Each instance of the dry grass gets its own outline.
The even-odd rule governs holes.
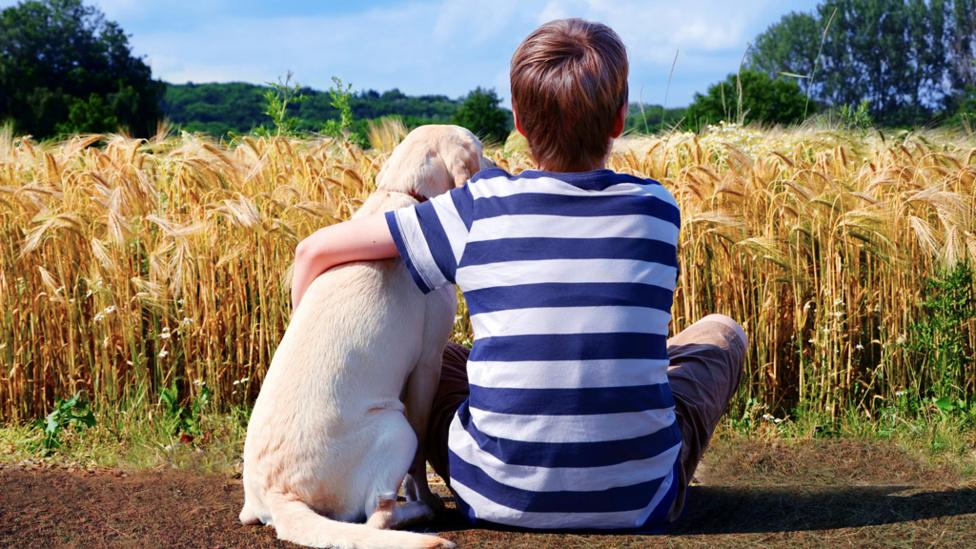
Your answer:
[[[221,406],[244,404],[253,399],[290,314],[286,286],[295,243],[318,227],[347,217],[367,195],[391,144],[402,136],[398,128],[375,127],[378,148],[368,152],[339,141],[246,137],[229,146],[191,135],[138,140],[115,136],[79,136],[64,142],[39,144],[0,133],[0,420],[36,418],[58,397],[85,388],[99,405],[157,398],[159,388],[177,381],[186,393],[196,390],[191,381],[204,380]],[[818,130],[765,131],[725,126],[698,136],[678,133],[627,142],[609,161],[612,168],[658,179],[673,192],[682,207],[681,272],[672,325],[678,330],[708,312],[728,313],[743,323],[752,338],[740,405],[748,400],[770,409],[796,405],[831,416],[855,406],[870,411],[903,389],[920,395],[947,374],[913,363],[902,343],[918,313],[921,283],[940,266],[976,256],[976,145],[959,135],[927,133],[887,137]],[[510,144],[491,153],[498,164],[514,172],[531,167],[523,147]],[[976,393],[976,374],[970,370],[951,380],[969,395]],[[455,339],[466,339],[469,327],[462,314]],[[973,349],[976,331],[970,323],[966,338]]]

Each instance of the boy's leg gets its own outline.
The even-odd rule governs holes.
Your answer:
[[[675,401],[675,411],[682,434],[683,444],[680,455],[679,482],[676,500],[668,516],[668,520],[676,520],[683,510],[687,487],[717,424],[727,407],[739,384],[747,347],[747,337],[741,326],[728,316],[712,314],[705,317],[668,340],[669,367],[668,378]]]
[[[448,463],[448,439],[449,427],[460,404],[468,397],[469,393],[466,365],[470,349],[453,343],[448,343],[444,350],[439,384],[432,404],[425,450],[426,457],[437,474],[447,482],[449,478]]]

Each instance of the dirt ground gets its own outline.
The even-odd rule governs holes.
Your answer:
[[[478,548],[687,547],[808,547],[831,546],[882,547],[976,547],[976,481],[948,468],[925,464],[891,445],[838,440],[790,444],[741,440],[713,446],[697,476],[702,483],[693,486],[684,518],[667,536],[529,533],[468,528],[455,513],[443,517],[427,527],[464,547]],[[124,472],[21,464],[0,466],[0,547],[165,547],[210,548],[295,547],[276,540],[272,528],[242,526],[236,519],[242,499],[241,481],[231,476],[205,475],[171,469]]]

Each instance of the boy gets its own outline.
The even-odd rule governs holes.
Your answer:
[[[565,529],[655,528],[677,518],[683,507],[686,488],[714,428],[737,387],[746,347],[745,333],[731,318],[711,314],[668,341],[667,336],[677,272],[678,209],[672,195],[657,182],[606,170],[612,140],[622,134],[627,108],[627,54],[618,36],[605,25],[572,19],[549,22],[532,33],[516,50],[511,65],[512,103],[516,129],[525,136],[539,169],[511,175],[498,168],[481,171],[464,186],[413,207],[327,227],[298,244],[292,292],[295,306],[315,275],[347,261],[402,257],[421,291],[457,283],[467,301],[475,336],[472,350],[451,344],[445,351],[440,385],[433,405],[426,454],[436,472],[449,481],[460,509],[470,518],[526,528]]]

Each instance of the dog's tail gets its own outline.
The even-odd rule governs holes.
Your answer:
[[[445,539],[434,536],[401,531],[377,529],[363,524],[349,523],[333,520],[318,514],[302,502],[279,493],[267,493],[264,497],[272,516],[272,521],[279,539],[310,547],[345,549],[390,549],[413,548],[421,549],[454,548],[454,544]]]

